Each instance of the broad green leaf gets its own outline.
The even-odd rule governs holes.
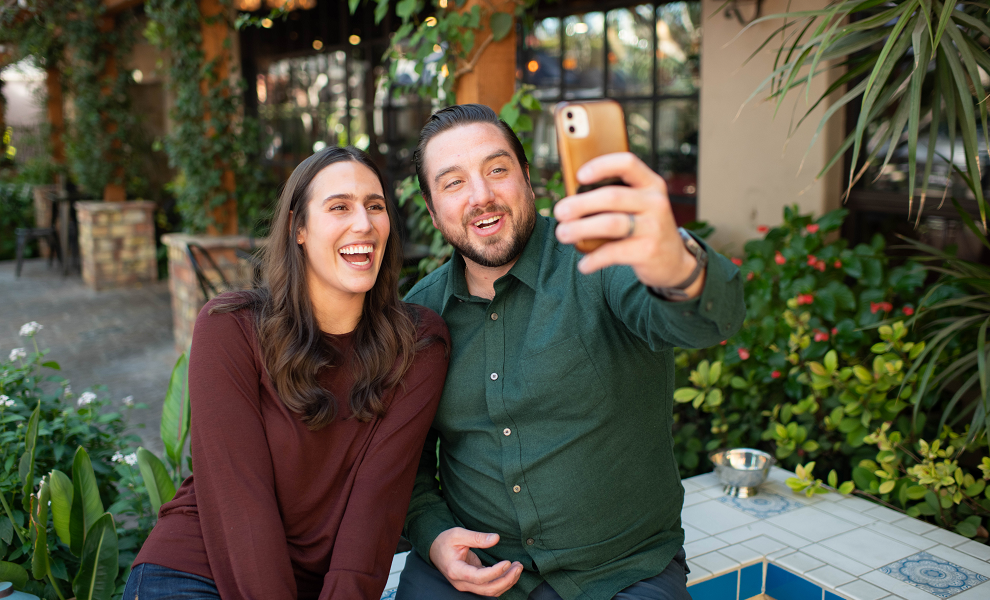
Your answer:
[[[824,360],[824,365],[827,370],[830,374],[836,371],[837,365],[837,354],[835,350],[831,350],[826,353]]]
[[[975,537],[981,524],[981,518],[977,515],[973,515],[958,523],[955,528],[956,532],[966,537],[971,538]]]
[[[833,469],[829,473],[827,480],[829,486],[835,488],[838,484],[837,472]]]
[[[418,4],[417,0],[400,0],[396,5],[396,13],[403,21],[407,20],[416,12],[417,4]]]
[[[100,497],[95,475],[87,452],[80,446],[76,451],[73,463],[73,495],[70,527],[72,547],[82,549],[86,540],[87,533],[102,516],[104,512],[103,504]]]
[[[986,480],[980,479],[975,481],[972,485],[968,486],[965,491],[966,495],[971,497],[975,497],[981,494],[984,490],[986,486]]]
[[[496,12],[490,18],[490,26],[494,40],[498,41],[506,37],[511,30],[513,23],[513,18],[510,13]]]
[[[163,406],[160,433],[167,456],[172,466],[181,473],[181,457],[189,426],[188,361],[187,357],[184,352],[178,359],[173,369]]]
[[[14,588],[18,590],[22,589],[28,582],[29,578],[28,572],[21,566],[12,562],[0,561],[0,581],[12,582]]]
[[[919,500],[925,497],[928,489],[923,486],[918,485],[914,485],[907,488],[907,495],[909,499],[914,500]]]
[[[887,494],[891,492],[894,488],[897,482],[893,480],[887,480],[880,484],[879,489],[880,494]]]
[[[110,600],[116,588],[115,582],[118,571],[118,543],[113,516],[109,513],[104,513],[87,532],[78,572],[72,583],[72,588],[77,600]]]
[[[692,403],[692,405],[695,409],[699,408],[704,403],[705,399],[705,393],[699,393],[695,398]]]
[[[9,545],[12,541],[14,532],[13,524],[7,516],[0,516],[0,541]]]
[[[71,479],[59,470],[52,470],[50,477],[51,510],[53,526],[60,540],[67,546],[72,547],[70,521],[72,512],[73,488]]]
[[[708,378],[708,384],[712,386],[717,385],[718,381],[721,376],[722,369],[722,365],[721,361],[715,361],[711,366]]]
[[[855,486],[854,482],[850,481],[845,481],[838,489],[839,493],[844,494],[842,495],[847,495],[851,494],[854,490]]]
[[[706,398],[706,402],[707,406],[714,407],[720,406],[723,400],[723,396],[721,390],[716,388],[709,391]]]
[[[35,579],[41,580],[49,574],[49,552],[47,540],[48,507],[50,496],[47,483],[42,483],[37,496],[32,500],[31,523],[31,530],[33,551],[32,562],[32,574]]]
[[[152,453],[140,446],[137,451],[138,466],[148,492],[152,507],[153,513],[157,514],[162,504],[170,501],[175,496],[175,487],[164,464]]]
[[[697,389],[689,387],[684,387],[675,391],[673,397],[676,402],[683,403],[690,402],[700,393]]]

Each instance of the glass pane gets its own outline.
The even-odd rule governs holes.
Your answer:
[[[522,77],[523,82],[537,86],[533,93],[538,99],[558,99],[561,77],[560,52],[560,20],[556,18],[546,18],[535,23],[532,31],[528,32],[525,39],[523,57],[525,64],[521,65]]]
[[[697,193],[697,172],[699,119],[698,100],[692,98],[662,101],[658,103],[656,119],[658,162],[657,172],[666,179],[670,196],[683,196],[694,197]]]
[[[599,12],[570,16],[564,19],[565,41],[563,66],[564,70],[563,75],[566,98],[595,98],[602,97],[604,93],[604,68],[603,60],[604,38],[604,14]]]
[[[608,14],[609,72],[609,96],[614,97],[635,95],[640,96],[653,95],[653,40],[654,14],[651,4],[627,9],[610,10]]]
[[[675,2],[658,6],[656,27],[657,39],[657,89],[659,94],[686,94],[695,93],[700,85],[701,2]]]
[[[651,164],[652,148],[652,102],[628,102],[623,104],[623,109],[625,114],[628,138],[630,150],[646,163]]]

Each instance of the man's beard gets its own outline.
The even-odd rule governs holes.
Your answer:
[[[528,242],[535,226],[536,216],[534,197],[530,191],[530,202],[524,203],[520,214],[510,212],[505,206],[494,205],[475,212],[464,221],[456,233],[444,226],[440,226],[439,230],[446,240],[465,258],[483,267],[494,268],[503,266],[519,256]],[[514,217],[510,237],[486,243],[487,237],[478,242],[472,243],[467,231],[470,221],[487,212],[495,210]]]

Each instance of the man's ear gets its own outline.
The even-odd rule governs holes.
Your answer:
[[[426,202],[427,209],[431,217],[432,222],[435,228],[439,229],[434,211],[432,207],[432,202]],[[424,199],[425,201],[425,196]]]

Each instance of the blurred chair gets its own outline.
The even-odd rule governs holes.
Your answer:
[[[19,228],[15,229],[16,241],[16,261],[15,276],[20,277],[22,270],[25,246],[33,240],[42,239],[46,241],[50,250],[48,258],[49,269],[53,264],[54,259],[57,255],[60,265],[65,265],[59,238],[58,219],[58,194],[49,193],[49,199],[51,205],[49,225],[45,227],[25,228]]]

